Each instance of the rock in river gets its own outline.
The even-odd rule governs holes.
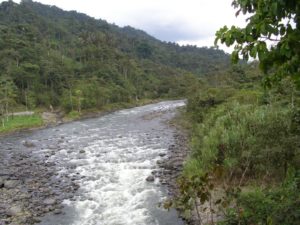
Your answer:
[[[13,206],[7,210],[7,215],[11,216],[15,216],[23,212],[23,210],[21,206],[17,205]]]
[[[162,157],[166,156],[166,153],[160,153],[159,156]]]
[[[29,141],[25,141],[23,144],[25,147],[30,148],[35,147],[35,144]]]
[[[7,180],[5,181],[4,182],[4,187],[8,189],[10,189],[14,188],[20,184],[20,181],[18,180]]]
[[[146,180],[148,182],[154,182],[155,179],[154,176],[151,175],[147,177]]]
[[[1,178],[0,176],[0,188],[3,188],[4,186],[4,180],[5,182],[4,178]]]
[[[52,205],[56,203],[56,199],[54,198],[48,198],[44,200],[43,203],[47,205]]]

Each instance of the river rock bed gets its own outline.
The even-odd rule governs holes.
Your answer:
[[[161,184],[167,186],[170,197],[173,197],[177,195],[178,191],[176,180],[178,179],[181,174],[183,168],[183,164],[188,154],[187,139],[187,135],[182,132],[178,130],[174,130],[174,137],[175,143],[169,146],[168,151],[169,151],[167,155],[162,157],[162,160],[158,160],[157,163],[161,170],[157,170],[153,171],[153,175],[159,178]]]
[[[41,224],[46,225],[71,224],[75,221],[79,224],[98,224],[100,220],[107,224],[119,224],[120,218],[128,218],[130,213],[132,220],[125,224],[134,225],[159,223],[165,225],[183,225],[182,221],[178,219],[176,211],[167,212],[157,207],[157,203],[166,197],[166,188],[171,196],[176,193],[176,180],[182,169],[183,161],[187,154],[185,149],[184,138],[179,131],[163,124],[171,119],[175,113],[175,108],[184,104],[179,101],[162,103],[147,106],[118,112],[103,117],[85,120],[34,131],[29,133],[25,132],[0,139],[0,225],[20,225]],[[118,210],[111,214],[114,204],[122,204],[122,213]],[[133,196],[127,200],[123,194],[124,189]],[[158,178],[165,187],[161,188],[157,182]],[[143,211],[152,214],[139,214],[141,207]],[[154,168],[153,175],[144,181]],[[111,213],[106,217],[100,217],[106,213]],[[133,197],[136,201],[130,201]]]
[[[48,212],[52,212],[57,214],[61,213],[62,206],[60,204],[64,199],[74,197],[74,192],[78,189],[78,185],[75,182],[74,178],[70,178],[67,174],[58,174],[55,168],[55,164],[46,162],[46,158],[39,158],[33,157],[30,150],[22,152],[14,151],[12,147],[7,149],[1,149],[0,154],[0,225],[4,225],[8,224],[15,225],[27,225],[36,223],[40,221],[39,218]],[[30,147],[27,141],[24,146]]]
[[[168,124],[173,131],[174,143],[169,146],[167,155],[163,153],[160,155],[162,158],[162,160],[157,161],[158,167],[159,165],[160,170],[155,170],[152,172],[153,176],[159,178],[161,184],[166,186],[168,190],[168,194],[170,199],[176,198],[178,196],[179,192],[178,188],[177,179],[181,176],[184,164],[186,159],[190,153],[190,149],[188,146],[188,135],[187,131],[183,129],[183,128],[176,124],[176,116],[174,121],[170,121]],[[189,224],[191,225],[196,224],[196,220],[193,215],[192,218],[188,220],[182,218],[185,222],[185,224]]]

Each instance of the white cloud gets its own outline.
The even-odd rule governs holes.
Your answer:
[[[144,30],[150,34],[161,40],[177,42],[180,44],[195,44],[199,46],[209,46],[213,45],[213,41],[216,29],[217,30],[224,25],[234,25],[243,26],[245,18],[235,18],[235,11],[231,5],[232,0],[144,0],[36,0],[39,2],[50,5],[55,5],[66,10],[75,10],[79,12],[85,13],[93,17],[104,19],[111,23],[114,23],[120,26],[130,25],[130,26]]]

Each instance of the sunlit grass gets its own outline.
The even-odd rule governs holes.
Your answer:
[[[26,128],[37,127],[42,125],[43,123],[43,121],[40,115],[32,115],[28,116],[19,116],[9,117],[8,122],[5,118],[4,125],[3,127],[3,125],[2,119],[0,122],[0,133],[4,133],[13,131]]]
[[[81,115],[78,111],[73,111],[69,112],[66,116],[66,118],[72,120],[79,119]]]

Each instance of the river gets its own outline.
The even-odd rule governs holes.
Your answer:
[[[5,145],[13,146],[16,150],[24,148],[24,143],[28,140],[34,144],[30,150],[34,157],[45,158],[47,163],[54,164],[58,174],[67,174],[71,177],[80,176],[76,181],[79,187],[72,199],[64,200],[62,212],[58,214],[49,213],[42,217],[39,225],[183,225],[182,221],[174,210],[167,211],[158,205],[167,197],[166,187],[160,184],[157,177],[154,182],[147,182],[146,179],[154,169],[158,169],[157,161],[168,156],[168,147],[174,143],[173,131],[165,122],[170,120],[176,114],[176,108],[184,105],[184,101],[166,101],[164,102],[118,111],[98,118],[94,118],[63,124],[59,126],[16,135],[1,139],[1,148]]]

